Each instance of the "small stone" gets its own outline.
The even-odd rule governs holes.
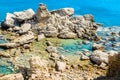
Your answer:
[[[38,42],[39,41],[45,38],[44,34],[39,34],[37,37]]]
[[[61,71],[61,72],[65,71],[66,67],[66,63],[64,62],[57,61],[56,66],[55,66],[57,71]]]

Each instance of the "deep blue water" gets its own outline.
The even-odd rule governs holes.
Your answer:
[[[39,3],[43,3],[47,4],[49,10],[62,8],[65,7],[71,7],[75,8],[75,14],[81,14],[79,15],[88,14],[93,14],[95,16],[95,20],[98,22],[102,23],[106,26],[120,26],[120,0],[0,0],[0,20],[2,21],[4,18],[7,12],[21,11],[26,9],[30,8],[34,9],[35,12],[37,8]]]

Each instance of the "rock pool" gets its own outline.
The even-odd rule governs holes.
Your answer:
[[[72,54],[76,54],[77,52],[81,52],[86,50],[89,51],[87,50],[91,51],[92,49],[92,45],[93,43],[88,41],[87,40],[85,44],[84,41],[83,41],[79,39],[68,39],[66,40],[62,40],[61,43],[60,48],[59,46],[58,50],[60,54],[65,54],[65,55],[69,54],[67,55]]]

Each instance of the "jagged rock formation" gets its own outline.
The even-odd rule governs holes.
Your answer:
[[[39,35],[41,35],[47,37],[55,37],[67,39],[80,38],[91,40],[97,40],[101,39],[97,36],[96,31],[96,30],[99,25],[96,25],[98,24],[94,22],[94,20],[93,16],[89,14],[82,16],[74,16],[74,9],[72,8],[63,8],[58,10],[54,10],[49,12],[45,4],[40,4],[35,14],[32,9],[30,9],[20,12],[14,12],[14,14],[8,13],[5,19],[2,24],[2,28],[9,31],[14,32],[19,35],[23,37],[23,35],[27,35],[29,31],[31,31],[36,34]],[[27,43],[27,42],[19,42],[23,40],[23,39],[19,41],[18,40],[17,44],[14,43],[14,39],[13,41],[10,41],[13,43],[9,43],[0,45],[1,46],[5,46],[10,47],[10,44],[13,47],[15,47],[22,44]],[[33,39],[33,34],[31,34],[31,35]],[[27,39],[25,40],[27,41]]]

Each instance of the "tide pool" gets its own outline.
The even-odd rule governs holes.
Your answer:
[[[5,0],[1,0],[0,3],[0,21],[2,21],[4,19],[7,12],[14,13],[12,12],[18,11],[27,10],[25,9],[32,8],[35,12],[38,7],[39,3],[45,3],[47,6],[49,10],[57,9],[67,7],[73,7],[75,9],[75,13],[76,15],[93,14],[95,17],[95,21],[99,22],[104,24],[104,26],[120,26],[120,4],[119,6],[120,0],[59,0],[61,1],[55,0],[9,0],[11,1]]]
[[[82,43],[82,40],[78,39],[73,40],[75,39],[66,39],[68,40],[63,40],[61,41],[61,45],[58,49],[59,53],[62,54],[66,54],[64,55],[69,54],[73,55],[76,54],[78,52],[83,52],[81,51],[87,50],[92,51],[92,42],[89,42],[85,44],[86,43]]]

